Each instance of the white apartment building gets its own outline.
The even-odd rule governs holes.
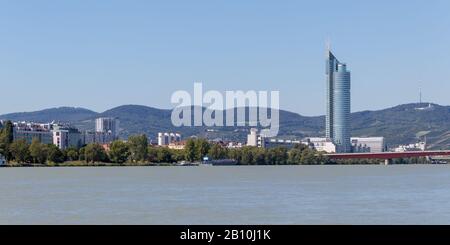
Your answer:
[[[181,134],[177,133],[159,132],[158,135],[158,145],[161,146],[166,146],[171,144],[175,144],[179,142],[181,142]]]

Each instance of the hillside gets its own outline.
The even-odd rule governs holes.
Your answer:
[[[22,121],[45,122],[57,121],[64,122],[74,122],[83,120],[87,118],[95,117],[99,113],[86,109],[82,108],[68,107],[60,107],[47,109],[31,112],[23,112],[0,115],[0,120],[4,120],[6,119],[14,121]]]
[[[231,140],[245,140],[249,128],[227,127],[210,128],[206,127],[184,127],[176,128],[171,125],[171,111],[138,105],[124,105],[99,113],[81,108],[62,107],[33,112],[13,113],[0,116],[4,120],[45,122],[56,121],[69,122],[81,129],[93,129],[95,118],[102,116],[107,117],[117,117],[120,121],[120,137],[125,138],[133,134],[145,133],[154,140],[158,132],[174,131],[179,132],[185,136],[197,135],[213,139],[217,138]],[[428,104],[407,104],[376,111],[365,111],[352,113],[352,136],[384,136],[389,145],[413,143],[425,137],[429,146],[434,149],[450,148],[450,106],[443,106],[432,104],[428,108]],[[280,110],[280,130],[279,137],[286,138],[301,138],[309,136],[324,136],[324,116],[312,117],[307,117],[287,111]]]

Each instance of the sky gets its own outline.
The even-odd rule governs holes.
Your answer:
[[[352,111],[375,110],[418,101],[420,87],[425,101],[450,106],[450,0],[396,1],[278,1],[250,0],[246,1],[228,0],[191,1],[85,0],[76,1],[40,0],[0,0],[0,114],[35,110],[64,106],[84,107],[99,112],[124,104],[138,104],[161,108],[171,108],[170,97],[177,90],[185,90],[193,93],[194,82],[202,82],[205,90],[251,90],[280,91],[280,107],[303,115],[325,115],[325,42],[330,39],[333,52],[341,62],[345,62],[352,73]]]

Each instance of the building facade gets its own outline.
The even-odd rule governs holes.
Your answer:
[[[176,143],[181,142],[181,134],[177,133],[167,133],[159,132],[158,135],[158,145],[161,146],[167,146],[171,144],[175,144]]]
[[[102,145],[105,144],[109,144],[118,139],[117,137],[112,134],[114,133],[108,132],[100,132],[86,131],[81,135],[83,144],[88,144],[97,143]]]
[[[346,64],[339,62],[337,58],[333,54],[328,48],[326,58],[326,128],[326,138],[330,139],[336,146],[336,152],[351,152],[350,129],[350,73],[347,69]]]
[[[13,122],[13,140],[25,140],[29,144],[31,144],[32,140],[35,139],[44,144],[53,144],[53,136],[52,131],[51,124],[44,124],[28,122]]]
[[[118,137],[119,122],[117,119],[109,117],[104,117],[100,118],[97,118],[96,121],[95,131],[98,133],[109,133],[113,135],[114,137]]]
[[[312,147],[316,150],[320,152],[333,153],[337,152],[336,151],[336,145],[328,138],[313,137],[311,138],[307,138],[306,141]]]
[[[81,132],[76,128],[70,126],[64,125],[60,125],[56,124],[52,126],[53,139],[53,143],[57,146],[62,150],[69,148],[78,148],[82,147],[83,144],[84,146],[84,140]]]
[[[393,151],[396,152],[400,152],[417,151],[425,151],[426,149],[426,142],[417,142],[417,143],[405,145],[400,145],[394,148]]]
[[[377,153],[386,151],[386,146],[384,137],[352,137],[351,139],[352,147],[352,151],[357,153],[366,152]]]
[[[268,138],[258,132],[258,129],[254,128],[252,128],[251,127],[250,132],[247,136],[247,146],[252,146],[264,148],[267,146]]]

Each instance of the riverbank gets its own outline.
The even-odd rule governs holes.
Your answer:
[[[140,167],[165,166],[183,167],[188,166],[199,166],[197,165],[180,165],[176,163],[131,163],[133,162],[125,163],[120,163],[90,162],[88,163],[84,161],[68,161],[70,162],[58,163],[59,164],[51,163],[42,164],[28,163],[10,163],[0,166],[4,168],[16,168],[39,167],[135,167]],[[232,166],[310,166],[317,165],[328,166],[351,165],[385,165],[383,161],[378,163],[374,162],[369,163],[365,162],[338,163],[322,164],[289,164],[271,165],[267,164],[255,165],[250,165],[238,164]],[[443,165],[450,164],[449,162],[435,163],[430,162],[428,163],[395,163],[389,165]]]
[[[122,167],[143,166],[175,166],[174,164],[168,163],[120,163],[122,164],[116,163],[94,162],[95,163],[90,162],[88,163],[84,161],[67,161],[69,162],[59,163],[48,163],[44,164],[26,163],[10,163],[0,166],[1,167],[9,168],[20,167]]]

